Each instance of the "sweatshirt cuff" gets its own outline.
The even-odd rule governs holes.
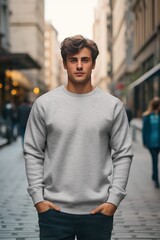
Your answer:
[[[39,189],[39,190],[32,192],[28,191],[30,196],[31,196],[34,206],[35,205],[40,202],[44,201],[43,194],[42,193],[42,189]]]
[[[120,195],[110,194],[108,199],[107,200],[108,203],[111,203],[114,204],[117,208],[119,205],[126,195],[127,194],[123,195],[119,196]]]

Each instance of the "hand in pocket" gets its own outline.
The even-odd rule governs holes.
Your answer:
[[[53,209],[57,211],[60,211],[60,208],[51,202],[49,201],[44,201],[37,203],[35,206],[38,212],[38,213],[42,213],[48,211],[49,209]]]

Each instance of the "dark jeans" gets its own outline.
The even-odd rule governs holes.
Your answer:
[[[90,214],[82,215],[63,213],[65,212],[59,212],[52,209],[50,209],[47,211],[42,213],[38,213],[39,218],[40,236],[40,240],[74,240],[76,235],[77,239],[78,240],[110,240],[113,226],[113,217],[104,215],[100,213],[94,214],[95,215]]]
[[[153,181],[154,179],[157,183],[159,181],[158,178],[158,157],[160,150],[159,148],[149,148],[150,153],[152,158],[152,175]]]

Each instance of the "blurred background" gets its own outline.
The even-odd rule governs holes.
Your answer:
[[[5,107],[16,109],[26,98],[32,104],[37,97],[51,89],[65,83],[66,79],[65,73],[62,66],[59,48],[60,42],[67,36],[78,34],[82,34],[89,38],[93,38],[98,45],[100,52],[93,78],[93,85],[96,85],[121,99],[132,111],[133,117],[140,119],[149,102],[152,97],[160,95],[160,0],[103,0],[69,1],[33,0],[24,1],[18,0],[0,0],[0,109],[1,129],[1,137],[3,137],[4,127],[5,111]],[[16,139],[17,130],[13,130]]]
[[[26,122],[32,105],[36,98],[50,90],[66,83],[66,74],[63,68],[59,49],[61,41],[66,37],[81,34],[94,40],[100,49],[96,67],[93,72],[93,85],[97,86],[122,100],[128,110],[134,150],[134,159],[128,187],[128,195],[116,213],[112,240],[137,239],[149,240],[160,239],[160,191],[154,187],[151,177],[151,162],[149,153],[143,146],[141,137],[142,121],[142,114],[147,109],[149,101],[155,96],[160,97],[160,0],[40,0],[0,0],[0,239],[15,240],[38,240],[38,222],[37,215],[27,191],[27,183],[24,165],[22,144]]]
[[[88,37],[93,38],[98,45],[100,51],[93,79],[93,85],[96,85],[121,99],[130,107],[135,118],[141,118],[142,114],[146,108],[150,99],[154,96],[160,96],[160,13],[160,0],[142,0],[136,1],[118,0],[109,0],[79,1],[72,1],[30,0],[26,1],[14,0],[0,0],[0,110],[1,122],[3,121],[6,104],[11,104],[7,107],[17,108],[26,98],[32,103],[40,95],[66,82],[66,77],[61,62],[59,47],[60,43],[65,37],[76,34],[82,34]]]

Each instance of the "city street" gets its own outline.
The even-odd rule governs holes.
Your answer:
[[[156,189],[151,179],[151,165],[150,156],[147,150],[143,148],[139,134],[137,140],[133,143],[135,156],[132,166],[128,187],[127,196],[120,206],[115,215],[114,222],[114,227],[112,240],[138,239],[149,240],[160,240],[160,189]],[[24,161],[22,151],[21,139],[19,139],[10,145],[2,147],[0,150],[0,240],[38,240],[38,220],[35,208],[34,208],[31,200],[26,190],[27,184],[24,166]]]

